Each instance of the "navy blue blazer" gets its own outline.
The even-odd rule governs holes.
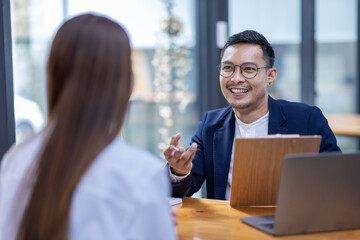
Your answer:
[[[225,194],[230,164],[235,128],[235,119],[234,112],[231,106],[215,110],[205,113],[201,122],[199,123],[197,131],[193,137],[190,144],[196,142],[198,146],[196,153],[193,160],[193,167],[190,175],[182,181],[177,183],[172,183],[173,195],[175,197],[191,196],[199,190],[206,179],[207,198],[216,199],[225,199]],[[302,103],[290,102],[283,100],[275,100],[269,96],[269,117],[268,134],[277,134],[321,135],[322,137],[320,148],[320,152],[335,151],[340,151],[335,136],[330,128],[326,119],[319,108],[314,106],[309,106]]]

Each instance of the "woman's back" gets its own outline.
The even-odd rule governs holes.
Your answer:
[[[120,24],[106,17],[93,14],[82,14],[74,17],[64,22],[57,32],[51,45],[47,67],[47,96],[48,118],[47,126],[42,133],[11,150],[3,160],[0,176],[0,233],[3,239],[31,240],[98,239],[175,239],[170,210],[167,201],[169,190],[166,176],[156,159],[142,151],[133,148],[118,140],[118,136],[124,122],[133,85],[131,62],[131,50],[128,35]]]
[[[133,147],[117,138],[108,145],[98,156],[89,169],[82,177],[72,197],[70,216],[69,239],[172,239],[176,238],[167,199],[170,189],[164,168],[158,159],[144,151]],[[44,131],[31,139],[10,150],[3,160],[0,175],[0,239],[15,239],[15,235],[25,207],[27,202],[26,197],[27,190],[19,192],[24,176],[29,177],[27,174],[29,167],[34,165],[36,158],[44,142]],[[19,200],[20,195],[23,201]]]

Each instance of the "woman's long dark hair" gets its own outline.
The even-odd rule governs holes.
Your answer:
[[[68,239],[70,208],[73,193],[81,178],[101,151],[117,136],[123,123],[132,89],[132,77],[129,40],[127,34],[120,25],[107,18],[90,14],[85,14],[73,18],[64,23],[58,31],[53,41],[48,61],[47,68],[48,126],[49,135],[40,154],[34,173],[36,180],[21,222],[17,236],[18,240],[33,240]]]

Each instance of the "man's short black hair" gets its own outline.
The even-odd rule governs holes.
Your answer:
[[[221,59],[223,58],[224,52],[229,46],[237,44],[246,43],[259,45],[262,48],[263,52],[263,56],[264,60],[268,63],[268,66],[273,67],[275,59],[275,55],[274,51],[272,47],[267,40],[263,35],[253,30],[247,30],[233,35],[229,37],[228,41],[225,44],[221,51],[220,58]]]

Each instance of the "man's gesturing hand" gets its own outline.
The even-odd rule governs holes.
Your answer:
[[[181,135],[180,133],[177,134],[172,136],[171,142],[167,148],[163,153],[171,168],[172,173],[178,176],[183,176],[190,172],[193,166],[192,161],[196,152],[197,147],[197,143],[193,143],[186,152],[184,148],[179,142]]]

